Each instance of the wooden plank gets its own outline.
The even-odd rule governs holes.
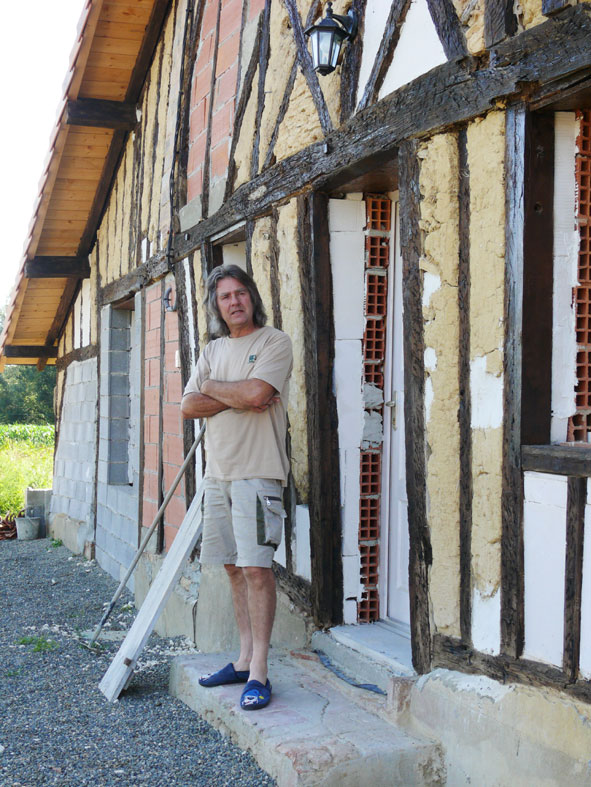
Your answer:
[[[567,484],[566,560],[565,565],[565,604],[564,627],[563,670],[570,680],[574,681],[578,677],[581,628],[581,609],[583,570],[583,552],[585,517],[585,510],[587,499],[587,478],[569,478]]]
[[[468,52],[466,41],[457,13],[452,0],[427,0],[430,14],[447,58],[450,60],[457,58],[466,56]]]
[[[248,183],[241,185],[215,215],[188,229],[175,240],[175,259],[180,259],[199,248],[204,239],[250,216],[262,215],[273,205],[302,190],[332,188],[351,179],[351,172],[364,166],[375,167],[395,150],[404,139],[442,129],[489,111],[494,100],[526,93],[531,100],[539,100],[546,90],[553,91],[557,79],[577,71],[591,70],[591,55],[588,44],[591,34],[591,9],[587,3],[566,11],[556,19],[540,25],[497,47],[491,57],[492,66],[478,67],[480,63],[469,58],[445,64],[416,79],[350,119],[343,127],[330,135],[328,149],[322,140],[277,163]]]
[[[526,295],[523,305],[522,346],[523,350],[523,375],[521,393],[522,444],[539,444],[550,443],[552,400],[553,272],[553,223],[554,166],[554,113],[528,114],[526,126],[525,163],[525,182],[529,185],[525,195],[524,234],[523,288]]]
[[[574,477],[591,477],[591,446],[583,444],[574,444],[566,445],[524,445],[521,450],[522,458],[522,466],[524,471],[543,472]]]
[[[112,49],[109,51],[99,51],[93,41],[93,46],[89,55],[85,75],[86,79],[91,69],[98,70],[105,69],[108,71],[115,69],[130,74],[135,66],[137,52],[137,48],[130,53],[117,52]]]
[[[521,344],[523,289],[523,255],[525,169],[524,171],[526,113],[524,107],[508,108],[506,115],[506,196],[504,311],[505,336],[504,343],[503,409],[502,520],[501,561],[501,648],[504,654],[518,659],[523,649],[524,634],[523,567],[523,477],[521,469],[521,417],[522,361]]]
[[[202,503],[204,486],[203,482],[185,516],[183,522],[141,607],[126,637],[99,685],[99,689],[110,702],[115,701],[126,686],[131,678],[138,659],[182,572],[185,563],[189,558],[202,531]]]
[[[458,133],[459,177],[458,191],[459,199],[459,260],[458,283],[459,331],[459,356],[458,360],[460,405],[459,410],[460,454],[460,502],[460,626],[462,642],[470,645],[472,641],[472,500],[473,496],[471,406],[470,363],[471,356],[470,345],[470,180],[467,145],[467,128],[463,127]]]
[[[172,5],[171,0],[149,0],[150,15],[146,23],[145,34],[142,39],[141,46],[137,57],[135,66],[129,81],[126,96],[126,100],[134,103],[138,101],[151,63],[168,13]]]
[[[116,38],[99,34],[103,30],[97,25],[97,34],[93,37],[91,52],[89,58],[93,56],[97,53],[123,55],[131,56],[135,62],[141,43],[143,30],[132,38]]]
[[[513,36],[517,31],[517,20],[514,10],[514,4],[513,0],[485,0],[484,7],[485,41],[485,46],[489,48],[499,43],[509,36]]]
[[[122,83],[115,83],[108,81],[95,82],[87,81],[83,81],[80,91],[84,94],[89,94],[98,100],[112,100],[118,102],[125,102],[126,84]]]
[[[306,198],[298,198],[298,256],[301,261],[300,274],[304,323],[305,379],[308,406],[307,421],[309,476],[310,537],[312,568],[311,595],[313,620],[320,626],[333,626],[343,621],[343,570],[342,565],[339,462],[336,402],[333,387],[334,346],[333,299],[333,287],[330,260],[328,214],[328,198],[325,194],[315,193]]]
[[[403,263],[403,322],[404,344],[404,410],[409,533],[409,587],[411,636],[413,665],[419,674],[429,671],[431,663],[431,642],[429,600],[429,569],[433,559],[427,517],[426,481],[425,408],[424,332],[422,308],[422,275],[419,264],[422,253],[420,218],[419,168],[416,141],[406,141],[401,146],[399,156],[400,220],[400,241]]]
[[[75,101],[68,101],[64,113],[64,122],[69,125],[99,128],[119,129],[132,130],[138,123],[135,103],[110,101],[102,99],[84,98]]]
[[[88,257],[45,257],[37,256],[32,260],[28,260],[25,264],[25,276],[30,279],[37,278],[54,278],[73,277],[81,279],[90,277],[90,265]]]
[[[358,112],[375,103],[377,97],[393,58],[394,53],[406,15],[410,6],[410,0],[395,0],[392,4],[377,53],[361,99],[357,108]]]

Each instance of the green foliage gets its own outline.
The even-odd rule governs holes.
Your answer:
[[[4,515],[9,512],[16,514],[24,508],[26,487],[41,488],[51,488],[53,472],[53,426],[12,425],[10,426],[0,426],[0,514]]]
[[[55,431],[53,425],[30,424],[17,423],[19,424],[4,424],[0,423],[0,449],[14,443],[26,443],[31,447],[52,447],[54,443]]]
[[[21,638],[18,642],[18,644],[25,645],[33,645],[32,652],[47,652],[56,649],[58,646],[56,642],[50,639],[45,638],[42,634],[38,636],[26,636]]]
[[[0,376],[0,423],[10,424],[19,423],[42,424],[54,424],[53,399],[53,393],[56,382],[56,370],[54,366],[48,366],[40,373],[35,367],[22,365],[8,365]]]
[[[60,539],[52,538],[50,543],[50,547],[57,548],[63,545],[63,541]]]

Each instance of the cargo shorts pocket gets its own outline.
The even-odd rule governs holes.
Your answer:
[[[283,522],[286,516],[281,497],[266,493],[263,491],[257,491],[257,543],[261,546],[270,546],[276,550],[281,541],[283,529]]]

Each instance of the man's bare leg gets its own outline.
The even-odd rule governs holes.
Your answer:
[[[240,642],[240,653],[238,658],[234,663],[234,669],[238,671],[249,671],[253,650],[253,641],[251,623],[249,614],[247,581],[241,568],[228,563],[225,567],[230,581],[235,618],[239,632]]]
[[[250,620],[252,651],[249,680],[257,680],[264,685],[267,680],[267,663],[269,646],[276,608],[276,593],[275,578],[271,568],[255,567],[244,567],[243,572],[248,590],[248,612]]]

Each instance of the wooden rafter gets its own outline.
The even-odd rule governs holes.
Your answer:
[[[8,358],[56,358],[58,350],[57,346],[42,346],[20,345],[8,345],[4,347],[4,355]]]
[[[100,99],[83,98],[76,101],[69,100],[66,105],[64,115],[65,123],[72,126],[102,128],[132,130],[138,123],[136,104]]]
[[[90,274],[90,266],[88,257],[65,257],[37,256],[32,260],[28,260],[25,264],[24,272],[26,277],[30,279],[37,278],[49,279],[50,278],[71,278],[80,279],[89,278]]]

